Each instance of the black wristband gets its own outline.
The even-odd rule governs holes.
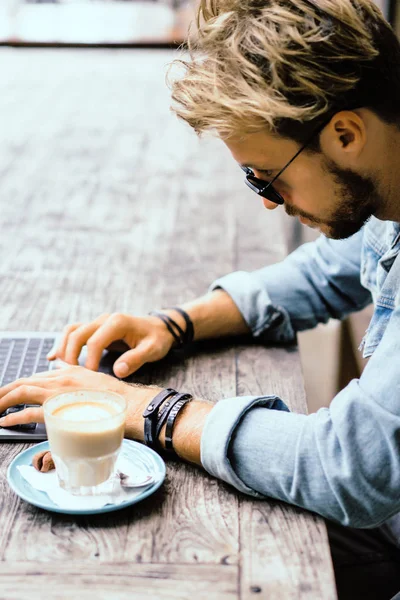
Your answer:
[[[166,314],[162,312],[158,311],[153,311],[148,314],[157,317],[162,320],[173,337],[178,345],[178,346],[182,346],[184,338],[184,332],[180,326],[171,318]],[[172,327],[176,327],[177,333]]]
[[[162,429],[172,409],[176,403],[180,401],[182,397],[182,393],[177,393],[176,396],[173,396],[164,403],[161,410],[158,415],[158,418],[156,426],[156,430],[154,440],[155,445],[158,449],[162,449],[159,441],[159,437]]]
[[[162,320],[178,345],[182,345],[182,340],[180,336],[175,332],[171,324],[170,325],[170,320],[168,316],[161,312],[156,311],[152,311],[149,315],[155,316]]]
[[[172,307],[171,310],[174,310],[178,312],[184,318],[186,325],[186,330],[184,336],[184,342],[185,344],[189,344],[193,342],[194,336],[194,326],[192,321],[187,312],[182,309],[179,307]]]
[[[154,446],[156,428],[158,413],[159,408],[165,400],[170,397],[177,394],[176,389],[168,388],[163,390],[158,394],[154,398],[147,407],[143,413],[144,421],[144,442],[147,446],[152,447]]]
[[[165,449],[169,451],[174,451],[172,440],[173,430],[176,418],[181,409],[189,402],[192,400],[192,396],[189,394],[179,394],[180,397],[174,405],[168,415],[165,436]]]

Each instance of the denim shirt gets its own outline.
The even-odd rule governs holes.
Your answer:
[[[335,241],[322,236],[315,242],[301,246],[281,263],[252,272],[235,272],[217,280],[210,289],[222,288],[232,297],[255,337],[266,342],[294,341],[297,331],[308,329],[332,318],[340,319],[374,301],[374,313],[362,344],[364,356],[371,357],[360,379],[355,379],[333,399],[329,407],[309,415],[290,413],[282,399],[270,395],[230,398],[219,401],[207,417],[202,436],[201,449],[202,464],[207,471],[231,484],[241,491],[257,497],[272,497],[307,509],[347,526],[369,528],[381,525],[394,542],[400,539],[400,484],[400,257],[396,260],[400,247],[400,224],[371,218],[362,230],[347,240]]]

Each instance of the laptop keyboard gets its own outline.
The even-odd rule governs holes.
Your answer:
[[[21,377],[28,377],[36,373],[48,370],[50,364],[47,360],[46,356],[53,346],[54,338],[32,338],[28,339],[24,338],[4,338],[0,340],[0,367],[1,371],[0,380],[0,386],[4,386]]]
[[[46,356],[53,346],[55,338],[4,338],[0,340],[0,386],[4,386],[21,377],[29,377],[35,373],[42,372],[49,370],[52,365],[47,360]],[[37,423],[30,423],[6,428],[18,431],[35,431]],[[9,408],[4,412],[0,414],[1,417],[24,409],[32,405],[19,404]]]

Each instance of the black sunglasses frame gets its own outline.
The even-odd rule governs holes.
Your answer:
[[[257,178],[254,174],[251,168],[240,165],[241,169],[246,173],[245,182],[246,184],[252,191],[278,205],[284,205],[284,199],[278,191],[273,186],[273,184],[282,174],[299,155],[309,145],[316,135],[320,134],[330,121],[332,117],[330,117],[329,120],[325,120],[322,125],[317,128],[306,142],[296,153],[291,159],[270,182]]]

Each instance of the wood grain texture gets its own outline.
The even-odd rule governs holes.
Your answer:
[[[280,503],[250,502],[246,500],[241,503],[241,543],[242,558],[241,599],[259,597],[271,599],[305,600],[309,598],[322,598],[332,600],[336,599],[336,593],[325,570],[329,564],[329,555],[324,524],[320,519],[306,512],[287,507]]]
[[[6,117],[1,129],[0,192],[1,201],[0,276],[2,299],[0,329],[58,330],[68,322],[90,320],[102,312],[125,311],[143,315],[153,308],[177,304],[204,293],[212,280],[235,269],[253,269],[283,258],[286,250],[279,212],[269,214],[243,183],[242,174],[220,142],[206,139],[201,141],[169,112],[169,93],[164,84],[164,66],[173,58],[170,51],[40,51],[2,49],[3,78],[0,84],[0,114]],[[335,598],[333,575],[323,520],[275,502],[254,502],[196,468],[169,461],[165,486],[145,502],[117,513],[78,518],[48,513],[20,501],[8,488],[5,477],[7,465],[24,446],[4,444],[0,448],[1,465],[0,512],[0,597],[22,598],[34,579],[42,585],[65,586],[66,593],[74,567],[81,565],[76,581],[79,598],[86,598],[91,585],[99,598],[142,598],[167,598],[206,597],[214,598]],[[243,394],[277,393],[296,411],[306,412],[298,349],[235,345],[231,342],[202,344],[182,361],[172,356],[156,365],[147,365],[137,375],[136,380],[174,386],[211,400]],[[120,574],[106,581],[104,566]]]
[[[13,565],[0,565],[0,600],[25,600],[29,598],[40,600],[44,597],[57,599],[74,598],[81,600],[91,600],[95,597],[99,600],[158,600],[162,598],[169,600],[190,600],[194,597],[215,600],[233,600],[237,597],[236,578],[237,567],[225,566],[199,565],[192,567],[177,565],[154,564],[150,565],[132,565],[115,563],[99,563],[94,566],[83,566],[81,562],[64,564],[56,562],[49,563],[44,570],[42,565],[20,562]]]
[[[252,501],[240,496],[241,582],[241,599],[264,597],[270,600],[296,600],[312,598],[336,599],[336,592],[332,584],[331,560],[326,530],[322,520],[311,514],[277,502]],[[241,395],[256,395],[273,394],[281,397],[293,412],[307,413],[306,399],[297,347],[293,346],[263,348],[258,346],[248,347],[238,346],[237,351],[237,393]],[[270,261],[275,262],[282,259],[286,253],[287,223],[276,210],[268,216],[268,224],[262,221],[259,206],[254,203],[238,207],[240,223],[238,230],[238,245],[241,250],[238,254],[237,269],[259,268]],[[265,235],[268,239],[268,257],[264,256],[263,246]]]

